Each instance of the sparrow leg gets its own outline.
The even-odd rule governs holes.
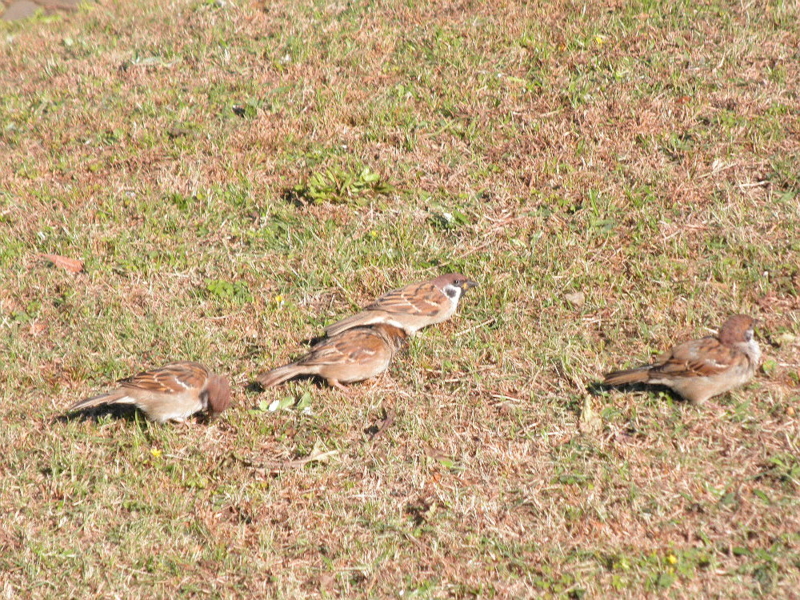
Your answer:
[[[347,388],[341,384],[338,380],[334,379],[328,379],[327,382],[331,387],[335,387],[339,389],[343,392],[346,393],[348,392]]]

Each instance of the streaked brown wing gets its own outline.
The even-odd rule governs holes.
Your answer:
[[[336,363],[341,364],[349,364],[372,358],[382,349],[383,341],[370,331],[348,330],[339,336],[323,342],[314,347],[308,355],[297,363],[310,366]]]
[[[393,314],[408,314],[424,316],[432,316],[440,312],[449,300],[433,283],[419,283],[410,285],[400,289],[388,292],[364,310],[378,310]]]
[[[142,372],[130,378],[120,382],[122,387],[140,389],[152,392],[165,393],[180,393],[192,388],[199,389],[203,387],[207,381],[208,373],[205,367],[198,363],[187,361],[182,361],[167,365],[163,367]]]
[[[698,340],[694,340],[677,346],[669,353],[661,356],[667,358],[662,363],[656,362],[656,366],[650,371],[654,374],[667,374],[671,376],[690,377],[706,377],[715,375],[729,368],[734,358],[734,351],[730,348],[721,344],[716,338],[709,337]]]

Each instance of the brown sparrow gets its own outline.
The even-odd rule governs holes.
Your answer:
[[[147,419],[161,423],[171,420],[180,422],[200,410],[208,410],[213,419],[231,404],[230,387],[227,379],[214,374],[201,364],[194,362],[183,361],[170,364],[163,367],[142,372],[132,377],[119,381],[120,387],[112,391],[83,400],[70,407],[69,411],[73,411],[114,404],[132,404],[145,413]]]
[[[385,324],[378,324],[373,327],[356,327],[321,341],[313,347],[309,353],[297,361],[261,374],[257,378],[258,383],[265,388],[277,385],[296,376],[303,375],[317,375],[326,380],[329,385],[345,390],[341,384],[360,381],[377,376],[385,371],[396,353],[404,346],[407,335],[403,329]]]
[[[754,319],[745,315],[736,315],[729,318],[720,329],[718,335],[681,343],[657,358],[654,364],[628,370],[613,372],[606,375],[603,384],[612,385],[635,383],[655,384],[667,386],[692,403],[699,404],[714,396],[719,395],[745,384],[753,377],[761,356],[760,346],[753,338]]]
[[[458,273],[449,273],[425,282],[412,284],[400,289],[390,291],[365,308],[359,313],[327,327],[326,334],[332,336],[353,327],[384,323],[403,329],[408,335],[412,335],[421,328],[448,320],[455,313],[459,300],[467,290],[479,284]]]

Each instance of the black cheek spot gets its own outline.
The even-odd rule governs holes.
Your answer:
[[[452,287],[449,286],[445,288],[445,292],[447,296],[451,298],[455,298],[458,294],[458,290]]]

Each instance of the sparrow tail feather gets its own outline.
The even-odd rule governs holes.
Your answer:
[[[603,383],[611,386],[633,383],[647,382],[649,378],[649,371],[650,367],[646,366],[637,368],[612,372],[605,375]]]
[[[278,385],[285,381],[303,373],[302,369],[299,369],[294,363],[285,366],[276,368],[270,371],[262,373],[255,380],[264,388],[266,388]]]
[[[135,403],[135,399],[131,398],[122,390],[116,390],[112,392],[105,393],[82,400],[72,405],[68,410],[69,412],[87,409],[110,404],[131,404]]]

